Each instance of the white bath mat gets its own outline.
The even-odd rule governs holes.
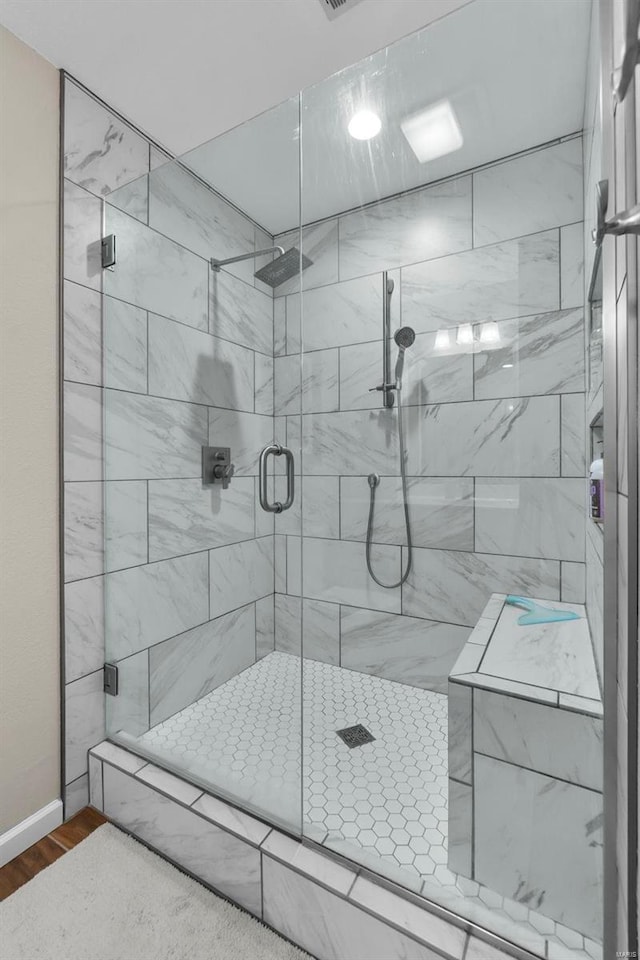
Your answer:
[[[108,823],[104,825],[0,904],[0,957],[4,960],[310,960],[307,955],[234,906],[220,898]]]

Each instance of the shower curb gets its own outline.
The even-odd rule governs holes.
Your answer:
[[[303,842],[281,831],[107,740],[88,751],[90,804],[130,834],[218,894],[242,908],[320,960],[364,960],[375,956],[416,960],[536,960],[536,955],[483,931],[337,855],[324,853],[316,844]]]

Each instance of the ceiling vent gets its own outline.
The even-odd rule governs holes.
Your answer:
[[[330,20],[334,19],[353,7],[361,0],[319,0],[327,16]]]

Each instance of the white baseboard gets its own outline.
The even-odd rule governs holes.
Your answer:
[[[16,857],[60,825],[63,819],[63,807],[61,799],[51,802],[4,833],[0,835],[0,867]]]

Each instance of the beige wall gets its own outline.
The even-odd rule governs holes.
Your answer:
[[[59,723],[58,400],[57,290],[58,286],[58,177],[59,77],[57,69],[0,26],[0,833],[6,830],[59,796]]]

